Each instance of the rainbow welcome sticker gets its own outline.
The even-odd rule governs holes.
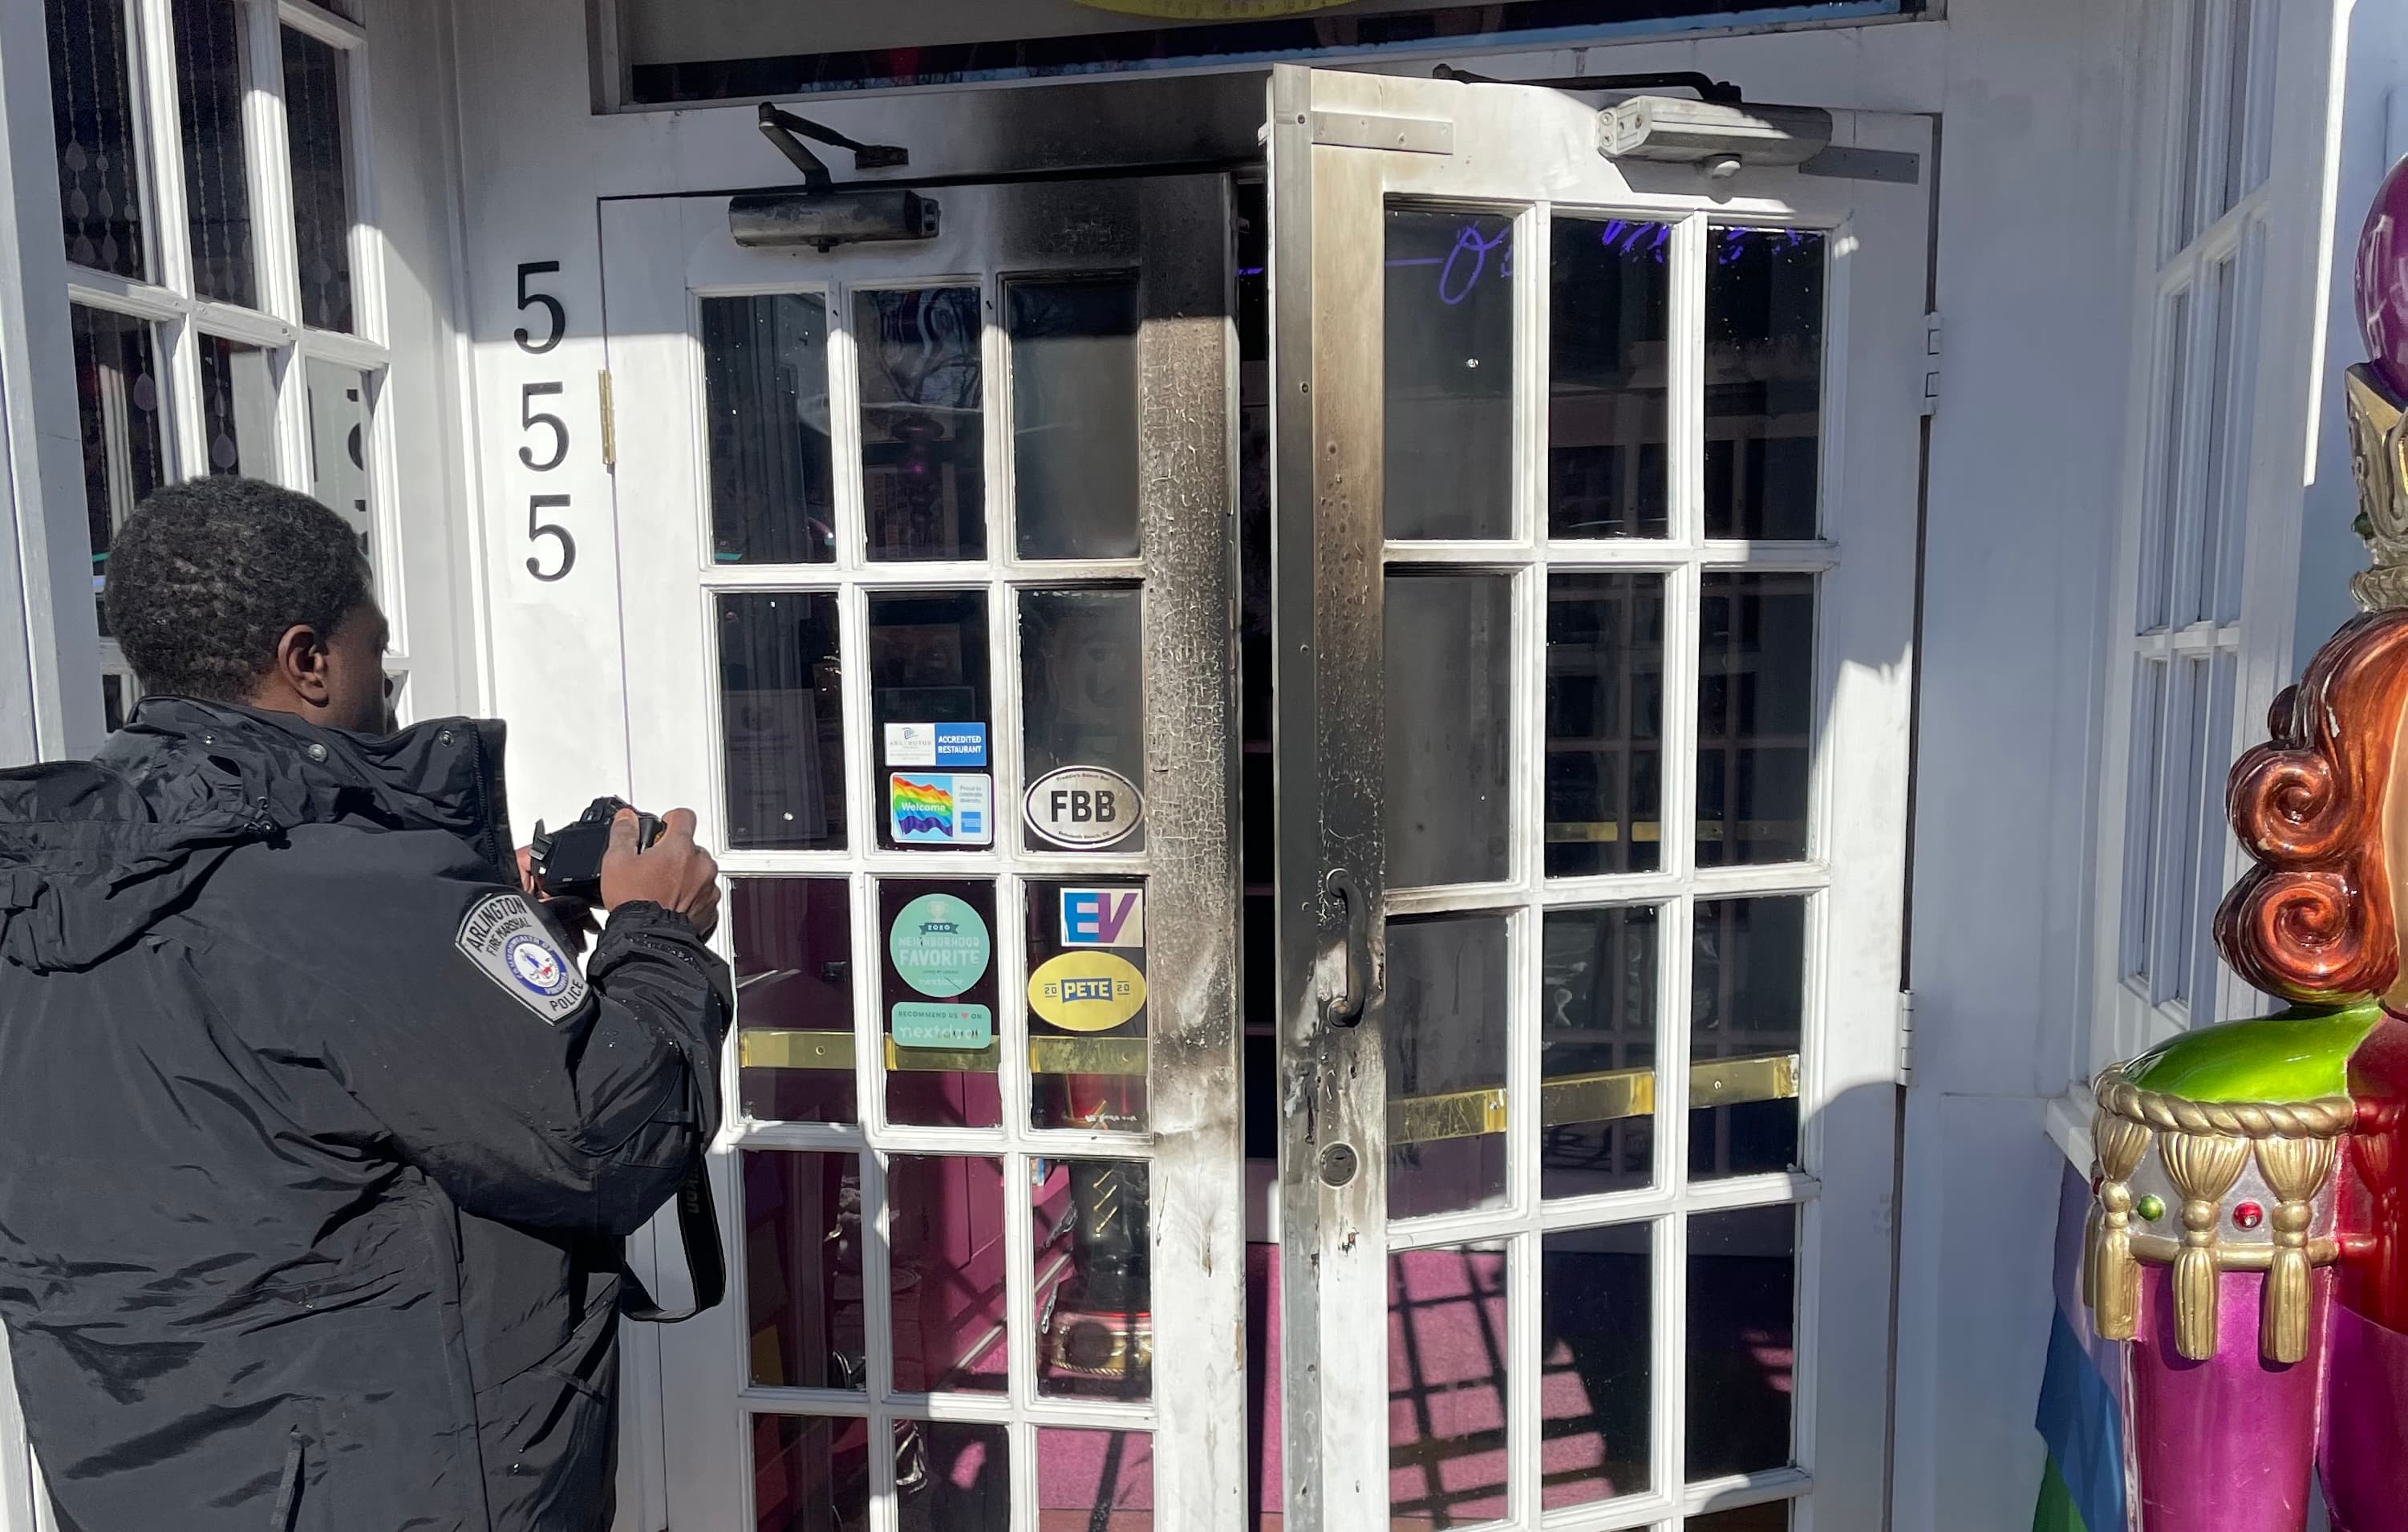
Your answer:
[[[890,775],[890,822],[893,840],[899,845],[987,846],[993,843],[992,779],[986,775],[945,773],[895,773]]]

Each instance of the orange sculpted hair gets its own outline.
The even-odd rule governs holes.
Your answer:
[[[2227,798],[2230,822],[2243,848],[2258,862],[2228,894],[2217,912],[2214,936],[2230,967],[2261,990],[2296,1000],[2323,1001],[2387,991],[2401,964],[2383,819],[2396,749],[2408,704],[2408,611],[2387,611],[2354,618],[2317,651],[2300,683],[2278,696],[2270,712],[2270,741],[2245,752],[2231,772]]]

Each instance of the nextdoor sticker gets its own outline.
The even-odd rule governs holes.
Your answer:
[[[983,1051],[994,1039],[993,1012],[984,1005],[948,1005],[919,1002],[897,1002],[893,1008],[890,1036],[897,1049],[931,1049]]]
[[[1109,952],[1068,952],[1045,963],[1031,975],[1026,995],[1032,1010],[1043,1020],[1066,1030],[1085,1033],[1108,1031],[1130,1020],[1144,1007],[1146,994],[1144,977],[1129,961]]]
[[[969,990],[985,973],[992,956],[991,935],[978,911],[959,896],[930,894],[911,900],[898,912],[889,931],[888,951],[896,972],[912,990],[934,998],[950,999]]]
[[[899,844],[985,846],[993,842],[992,778],[982,774],[899,772],[890,774],[890,811],[893,838]]]
[[[1142,890],[1132,888],[1081,889],[1066,887],[1059,894],[1061,941],[1065,947],[1143,949],[1145,942]]]

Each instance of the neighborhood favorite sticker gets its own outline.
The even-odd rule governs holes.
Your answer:
[[[456,939],[457,947],[488,977],[552,1025],[575,1014],[585,997],[587,985],[577,966],[560,949],[523,895],[497,892],[473,905],[462,922]]]

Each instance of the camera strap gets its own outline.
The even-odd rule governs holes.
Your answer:
[[[694,1297],[692,1306],[681,1310],[664,1310],[636,1273],[622,1259],[619,1311],[624,1317],[639,1322],[671,1324],[690,1319],[720,1303],[727,1291],[724,1254],[706,1157],[696,1153],[674,1199],[680,1238],[691,1275]]]

